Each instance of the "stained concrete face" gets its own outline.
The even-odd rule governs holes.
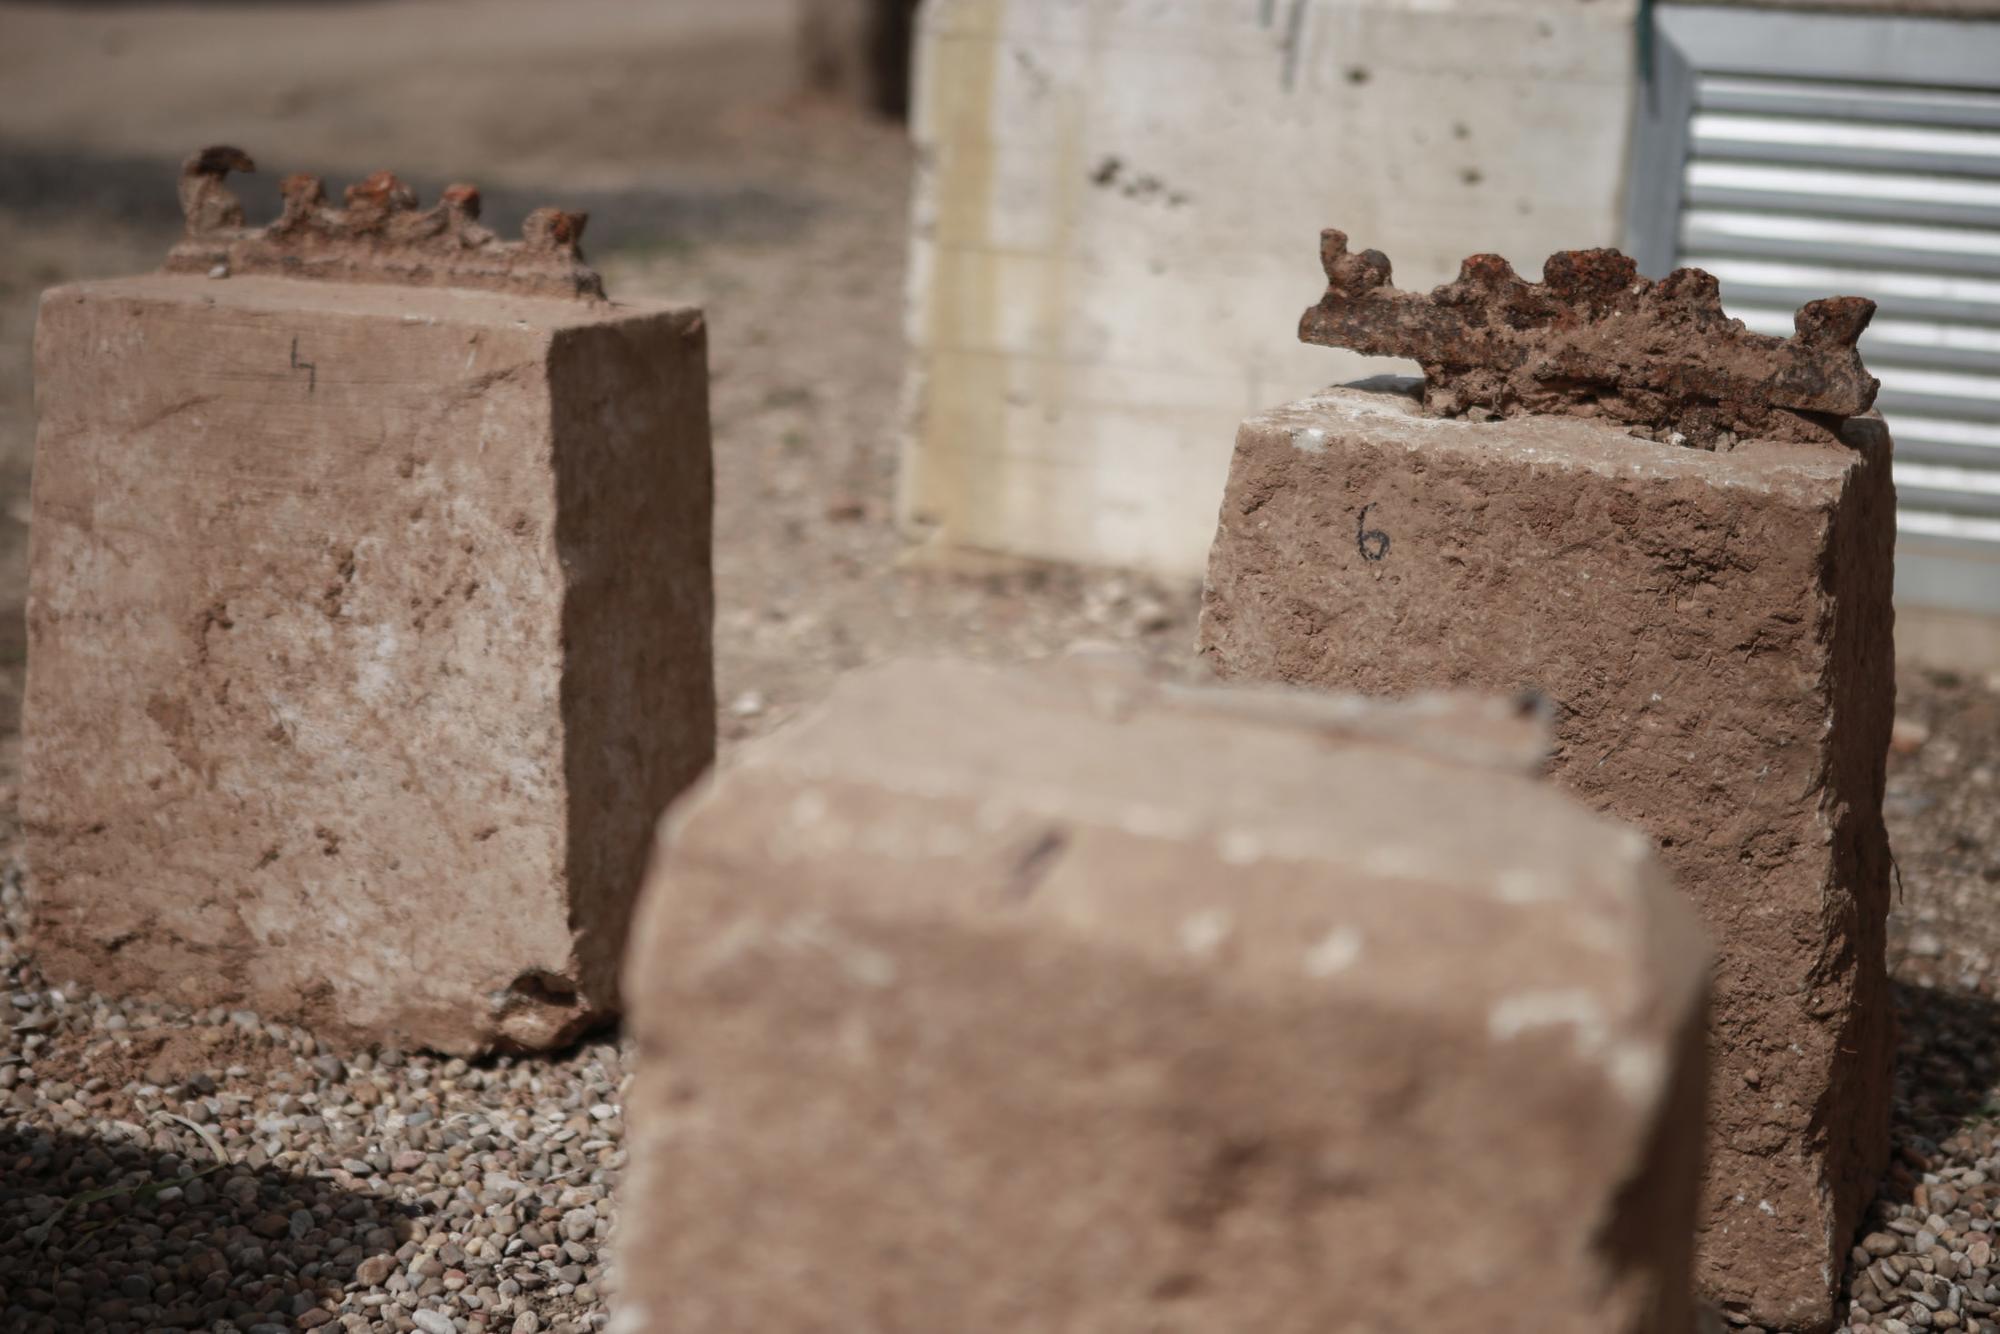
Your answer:
[[[1893,696],[1891,447],[1879,420],[1851,421],[1845,447],[1746,442],[1724,454],[1644,441],[1599,423],[1560,417],[1474,423],[1426,418],[1401,394],[1347,388],[1250,419],[1241,429],[1210,567],[1201,649],[1224,675],[1377,693],[1449,687],[1543,690],[1555,706],[1555,779],[1597,808],[1646,829],[1718,944],[1710,1129],[1697,1284],[1727,1311],[1773,1329],[1826,1328],[1853,1229],[1886,1161],[1891,1034],[1883,951],[1889,857],[1880,809]]]
[[[616,1007],[615,969],[654,818],[712,758],[710,467],[703,326],[698,312],[383,286],[153,277],[61,287],[43,297],[36,343],[38,405],[24,795],[38,962],[51,979],[198,1006],[227,1005],[306,1025],[330,1040],[459,1051],[557,1044]]]
[[[1634,89],[1636,0],[1553,5],[1494,0],[927,0],[920,10],[912,132],[917,142],[910,272],[910,410],[900,506],[903,520],[938,551],[965,548],[1199,576],[1234,429],[1245,413],[1370,368],[1367,359],[1299,345],[1291,330],[1317,294],[1313,237],[1336,221],[1366,245],[1392,242],[1400,281],[1419,291],[1452,278],[1464,256],[1484,249],[1524,259],[1619,240]]]
[[[1001,669],[907,662],[850,677],[807,719],[746,748],[667,819],[624,974],[638,1056],[626,1114],[632,1159],[620,1220],[624,1328],[766,1333],[825,1329],[1159,1331],[1639,1331],[1684,1334],[1700,1134],[1705,946],[1640,835],[1584,811],[1533,777],[1539,741],[1508,704],[1434,699],[1389,706],[1282,692],[1169,689],[1112,665]],[[1412,1245],[1425,1247],[1425,1283],[1396,1282]]]

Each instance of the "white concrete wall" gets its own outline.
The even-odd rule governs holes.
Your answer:
[[[1297,316],[1322,293],[1317,233],[1330,225],[1391,256],[1400,286],[1445,282],[1467,253],[1497,250],[1532,275],[1551,250],[1618,243],[1634,75],[1633,0],[931,0],[920,19],[914,128],[919,147],[909,308],[912,354],[901,513],[913,532],[941,546],[1189,574],[1203,568],[1237,421],[1251,412],[1372,369],[1406,369],[1296,343]]]

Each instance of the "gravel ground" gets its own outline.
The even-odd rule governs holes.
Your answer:
[[[252,1013],[187,1013],[46,989],[16,949],[23,891],[16,868],[0,882],[0,963],[8,1026],[0,1060],[0,1327],[17,1334],[78,1330],[289,1330],[558,1331],[602,1328],[610,1286],[602,1248],[612,1222],[610,1196],[623,1163],[619,1049],[593,1043],[555,1061],[464,1062],[382,1051],[342,1061],[301,1030],[261,1024]]]
[[[1973,681],[1944,674],[1905,673],[1885,807],[1903,885],[1891,921],[1891,955],[1901,1033],[1895,1112],[1896,1158],[1853,1257],[1849,1329],[1897,1333],[1926,1329],[2000,1330],[2000,1233],[2000,1002],[2000,762],[2000,675]]]
[[[0,1322],[6,1331],[278,1330],[577,1331],[604,1328],[616,1291],[605,1253],[621,1166],[623,1047],[607,1039],[552,1059],[478,1062],[381,1051],[342,1061],[300,1030],[264,1025],[251,1013],[190,1012],[49,990],[20,951],[21,875],[10,863],[0,882]],[[1896,1109],[1896,1161],[1855,1252],[1848,1331],[2000,1330],[1993,1215],[2000,1207],[2000,982],[1990,965],[2000,928],[2000,811],[1990,794],[2000,762],[2000,679],[1986,685],[1922,676],[1906,682],[1888,805],[1905,886],[1892,931],[1902,1035]],[[1097,623],[1109,637],[1129,627],[1130,584],[1061,586],[1044,628]],[[983,594],[997,604],[1017,594],[1006,587]],[[765,712],[736,722],[764,726]]]

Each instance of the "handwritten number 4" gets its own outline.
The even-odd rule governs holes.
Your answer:
[[[291,341],[290,354],[290,369],[295,371],[302,369],[308,371],[308,389],[309,393],[316,391],[316,363],[299,360],[299,339],[295,335]]]
[[[1376,506],[1372,503],[1363,506],[1357,519],[1357,548],[1364,560],[1371,562],[1381,562],[1390,551],[1391,539],[1387,533],[1378,529],[1368,529],[1366,525],[1366,514]]]

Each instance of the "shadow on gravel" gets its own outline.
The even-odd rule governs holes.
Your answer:
[[[352,1282],[364,1259],[393,1253],[408,1230],[401,1208],[388,1200],[269,1168],[223,1167],[210,1155],[188,1158],[142,1141],[169,1130],[173,1141],[196,1140],[189,1127],[163,1120],[153,1127],[132,1126],[128,1143],[0,1123],[0,1328],[11,1334],[54,1334],[58,1331],[206,1331],[229,1322],[242,1331],[269,1334],[298,1328],[297,1318]]]
[[[2000,1002],[1964,992],[1891,979],[1891,992],[1898,1032],[1891,1115],[1891,1160],[1860,1231],[1868,1233],[1914,1200],[1914,1189],[1921,1175],[1949,1159],[1963,1159],[1966,1140],[1991,1140],[2000,1117],[2000,1102],[1993,1091],[2000,1080]]]
[[[739,241],[772,242],[794,237],[819,208],[814,198],[803,191],[756,186],[704,187],[666,185],[618,190],[547,188],[525,190],[480,182],[484,222],[505,238],[518,236],[521,222],[535,207],[554,206],[590,214],[585,253],[637,247],[652,248],[723,236]],[[60,223],[79,215],[158,234],[163,251],[180,234],[182,218],[177,199],[178,159],[59,152],[0,140],[0,209],[28,220]],[[280,205],[278,184],[284,175],[312,166],[272,158],[256,173],[230,178],[252,224],[276,219]],[[432,204],[449,181],[405,174],[423,206]],[[359,176],[321,171],[333,202]],[[255,157],[282,147],[247,141],[240,145]],[[403,175],[395,162],[380,164]]]
[[[2000,1114],[1993,1090],[2000,1079],[2000,1002],[1961,991],[1916,984],[1891,977],[1890,994],[1897,1030],[1890,1127],[1891,1153],[1887,1169],[1859,1222],[1853,1244],[1869,1233],[1894,1228],[1912,1217],[1917,1185],[1924,1174],[1953,1164],[1965,1166],[1991,1152]],[[1836,1313],[1844,1329],[1848,1298],[1860,1292],[1879,1295],[1880,1289],[1863,1286],[1851,1263]],[[1718,1316],[1701,1333],[1721,1334],[1725,1327]],[[1886,1308],[1879,1302],[1867,1308],[1878,1313]]]
[[[1935,1146],[1973,1124],[2000,1119],[2000,1103],[1995,1102],[1994,1089],[2000,1082],[2000,1002],[1960,991],[1893,981],[1892,992],[1899,1032],[1892,1131],[1899,1146],[1917,1137]]]

